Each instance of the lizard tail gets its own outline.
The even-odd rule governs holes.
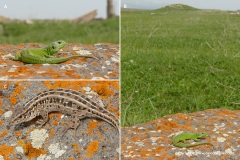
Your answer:
[[[55,57],[51,58],[46,58],[43,62],[50,64],[54,64],[61,63],[73,58],[79,57],[90,58],[94,58],[90,56],[77,55],[73,55],[73,56],[59,57],[60,58]]]
[[[61,63],[73,58],[78,57],[94,58],[94,57],[82,55],[76,55],[63,57],[57,58],[59,57],[54,57],[48,58],[36,56],[29,54],[25,57],[23,53],[22,56],[22,60],[24,63],[37,64],[54,64]]]
[[[213,144],[206,142],[204,142],[202,143],[188,144],[175,143],[174,146],[182,148],[185,148],[192,147],[205,144],[208,145],[212,145],[213,147]]]

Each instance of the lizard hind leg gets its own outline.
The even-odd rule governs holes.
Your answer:
[[[82,114],[80,115],[74,114],[72,115],[71,116],[71,124],[66,127],[64,128],[66,129],[64,129],[62,134],[64,135],[69,129],[74,129],[75,138],[77,134],[76,133],[77,130],[81,123],[80,124],[79,119],[85,118],[86,116]]]

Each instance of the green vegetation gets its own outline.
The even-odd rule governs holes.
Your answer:
[[[122,126],[129,126],[134,124],[146,122],[169,114],[182,113],[187,113],[202,110],[215,108],[240,109],[240,15],[233,15],[226,11],[189,9],[189,6],[187,9],[169,8],[147,11],[124,11],[121,15],[121,78],[121,96],[122,100],[121,111],[121,118]]]
[[[68,42],[76,42],[80,43],[89,44],[104,42],[113,43],[119,43],[119,17],[115,17],[117,18],[100,21],[95,21],[83,24],[73,23],[69,21],[36,21],[32,24],[28,24],[21,22],[1,23],[2,27],[2,32],[0,36],[0,43],[7,43],[14,44],[32,42],[49,43],[58,40],[64,40]]]
[[[173,9],[174,10],[178,9],[182,10],[180,9],[185,10],[196,10],[198,9],[187,5],[179,4],[171,4],[173,5],[169,5],[159,9],[162,10],[167,9],[165,10]]]

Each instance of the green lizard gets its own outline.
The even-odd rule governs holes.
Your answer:
[[[77,57],[83,57],[94,58],[90,56],[81,55],[77,55],[62,57],[58,57],[52,56],[56,53],[61,49],[67,44],[65,41],[61,40],[58,41],[54,42],[47,46],[42,48],[30,49],[25,49],[23,50],[13,58],[13,60],[20,61],[25,62],[23,63],[38,64],[55,64],[64,62],[72,58]]]
[[[211,143],[205,142],[198,143],[192,144],[186,144],[186,140],[189,140],[200,141],[198,140],[204,138],[209,135],[205,132],[196,132],[194,133],[182,133],[175,136],[174,136],[172,140],[173,140],[172,142],[174,146],[178,147],[183,148],[191,147],[204,144],[208,144],[212,145]],[[179,143],[179,142],[183,142],[184,143]]]

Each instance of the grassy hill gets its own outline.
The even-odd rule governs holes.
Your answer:
[[[184,8],[191,8],[189,9],[183,9],[168,7],[162,9],[147,11],[122,12],[121,17],[121,82],[121,96],[122,100],[121,111],[122,125],[127,126],[152,120],[165,115],[183,112],[191,112],[213,108],[240,109],[240,15],[232,15],[225,11],[205,10],[194,9],[185,5]]]
[[[177,9],[180,10],[178,9],[183,10],[198,10],[198,9],[187,5],[181,4],[171,4],[173,5],[168,5],[162,8],[159,9],[164,10],[175,10]]]
[[[32,42],[49,43],[53,41],[61,39],[70,42],[77,42],[81,43],[90,44],[104,42],[115,43],[119,43],[119,17],[115,18],[101,21],[94,21],[87,23],[82,24],[78,23],[74,23],[69,21],[64,20],[60,21],[46,21],[48,20],[43,21],[37,20],[32,24],[27,24],[23,22],[15,21],[6,23],[2,22],[0,24],[0,43],[8,43],[12,44]]]

